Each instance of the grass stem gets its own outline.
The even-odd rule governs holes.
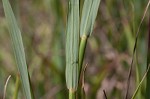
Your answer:
[[[87,42],[88,38],[88,36],[84,35],[81,37],[81,39],[79,51],[79,86],[78,93],[78,97],[82,97],[82,99],[84,99],[85,95],[84,90],[82,87],[82,76],[84,75],[82,75],[84,71],[81,70],[83,70],[82,67],[84,56]]]
[[[18,75],[17,74],[16,80],[15,89],[13,97],[13,99],[18,99],[19,88],[20,84],[20,80]]]
[[[81,75],[82,66],[85,52],[85,50],[88,38],[86,35],[83,35],[81,38],[80,46],[79,51],[79,69]]]
[[[76,92],[71,90],[69,90],[69,99],[76,99]]]

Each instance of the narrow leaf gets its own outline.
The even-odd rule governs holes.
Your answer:
[[[148,73],[150,66],[149,64],[148,67],[148,68],[145,73],[142,79],[136,89],[131,99],[135,99],[136,96],[142,84],[146,77],[147,75],[148,77]],[[147,99],[147,98],[146,97],[146,99]]]
[[[78,56],[79,50],[78,52],[79,46],[79,0],[69,0],[69,5],[68,18],[67,29],[66,46],[66,80],[67,86],[70,91],[75,91],[77,90],[78,82],[78,77],[79,73],[78,68]]]
[[[27,66],[26,62],[24,49],[22,39],[21,33],[18,26],[14,15],[12,9],[8,0],[1,0],[3,1],[3,5],[6,18],[6,19],[8,23],[9,32],[11,37],[13,49],[14,49],[14,53],[15,57],[19,72],[20,72],[21,78],[22,83],[26,98],[27,99],[32,99],[31,92],[31,88],[30,86],[28,73]]]

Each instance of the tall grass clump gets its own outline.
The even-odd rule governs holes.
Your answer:
[[[92,32],[93,31],[94,23],[94,22],[96,18],[100,2],[100,0],[84,0],[83,9],[81,9],[82,7],[80,6],[83,6],[79,4],[79,0],[70,0],[68,1],[69,3],[68,16],[66,40],[66,80],[67,86],[69,90],[69,99],[74,99],[77,97],[76,94],[77,89],[79,88],[78,94],[79,98],[84,97],[85,97],[82,91],[82,81],[81,83],[82,77],[82,72],[85,70],[82,70],[82,66],[84,57],[85,50],[88,38]],[[81,16],[81,20],[80,18]],[[80,25],[79,24],[80,22]],[[80,30],[79,28],[80,27]]]
[[[9,33],[11,38],[13,50],[14,50],[14,53],[17,65],[20,75],[23,87],[23,88],[25,95],[26,99],[34,99],[33,94],[31,89],[30,80],[27,67],[25,55],[24,48],[22,40],[22,38],[20,30],[17,24],[17,22],[14,15],[10,4],[8,0],[1,0],[3,1],[3,5],[6,18],[8,25]]]

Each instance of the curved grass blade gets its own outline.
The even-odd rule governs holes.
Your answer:
[[[6,81],[4,88],[3,99],[7,98],[6,97],[6,91],[8,84],[9,81],[11,77],[11,75],[9,75]]]
[[[70,99],[72,99],[71,96],[75,97],[71,94],[77,90],[78,82],[78,77],[79,73],[78,68],[78,54],[79,50],[78,52],[79,46],[79,0],[69,0],[69,4],[68,19],[67,27],[66,42],[66,80],[67,86],[69,90],[70,94]]]
[[[136,89],[131,99],[135,99],[136,96],[142,84],[146,77],[147,75],[148,77],[148,73],[149,71],[150,65],[148,65],[148,67],[142,79]],[[146,99],[148,99],[147,97]]]
[[[33,96],[31,92],[31,88],[30,85],[28,72],[27,67],[25,56],[24,48],[23,45],[21,33],[17,24],[17,22],[13,13],[12,9],[8,0],[1,0],[3,1],[3,5],[6,18],[6,19],[8,23],[9,32],[11,37],[13,49],[14,49],[14,53],[15,57],[19,72],[20,72],[22,84],[23,85],[23,89],[25,93],[26,99],[33,99]]]
[[[133,52],[131,64],[129,71],[127,82],[127,87],[125,95],[125,99],[128,99],[128,92],[130,84],[130,79],[132,71],[134,59],[136,51],[138,40],[139,35],[141,27],[147,12],[150,4],[150,0],[149,0],[146,7],[144,11],[144,13],[140,22],[139,26],[138,27],[138,31],[137,29],[135,40]]]

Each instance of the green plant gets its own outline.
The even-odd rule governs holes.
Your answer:
[[[136,96],[139,90],[140,90],[141,93],[140,87],[141,87],[142,83],[143,83],[145,78],[147,77],[147,82],[145,96],[146,94],[146,99],[149,99],[150,98],[149,93],[150,92],[149,89],[150,91],[149,85],[148,85],[150,81],[149,80],[149,43],[148,41],[148,46],[147,61],[147,68],[146,72],[141,80],[142,81],[139,81],[140,77],[139,75],[140,75],[140,74],[139,69],[138,63],[137,63],[136,72],[136,76],[138,80],[137,81],[136,83],[138,83],[137,87],[131,99],[134,99]],[[146,7],[144,11],[144,13],[141,20],[136,33],[135,43],[134,46],[132,59],[131,66],[129,72],[127,84],[127,89],[125,99],[129,98],[128,97],[128,92],[130,84],[130,79],[132,71],[133,66],[134,58],[136,58],[136,62],[138,62],[138,61],[137,60],[137,56],[136,57],[135,54],[137,55],[137,53],[136,53],[137,49],[139,35],[141,27],[145,17],[150,4],[150,0],[149,0]],[[140,92],[138,95],[139,97],[137,98],[141,98],[142,97]],[[138,75],[137,73],[139,73]]]
[[[67,29],[66,46],[66,80],[67,86],[69,90],[69,99],[75,99],[75,93],[76,95],[75,91],[77,90],[78,84],[79,69],[78,64],[78,54],[79,50],[78,52],[79,44],[79,0],[71,0],[69,1],[68,18]]]
[[[80,27],[80,31],[79,28],[79,16],[80,18],[79,12],[82,9],[79,9],[79,0],[69,0],[69,4],[68,19],[67,29],[66,46],[66,78],[67,86],[69,90],[69,99],[75,99],[76,97],[76,92],[78,87],[79,87],[79,91],[78,94],[82,94],[78,96],[83,98],[85,97],[83,93],[82,82],[81,83],[82,79],[83,75],[82,75],[84,71],[82,67],[84,56],[86,46],[88,38],[92,32],[93,31],[94,23],[94,22],[96,18],[100,2],[100,0],[93,0],[95,1],[89,0],[84,0],[84,1],[81,18]],[[80,44],[79,41],[79,32],[80,34]]]
[[[8,25],[8,27],[10,35],[12,42],[12,46],[13,48],[16,61],[20,75],[24,91],[25,95],[27,99],[34,99],[34,98],[31,87],[30,82],[30,78],[28,73],[27,66],[26,62],[24,49],[22,39],[21,33],[19,28],[17,24],[17,22],[13,13],[12,9],[8,0],[3,0],[3,5],[6,18]]]

